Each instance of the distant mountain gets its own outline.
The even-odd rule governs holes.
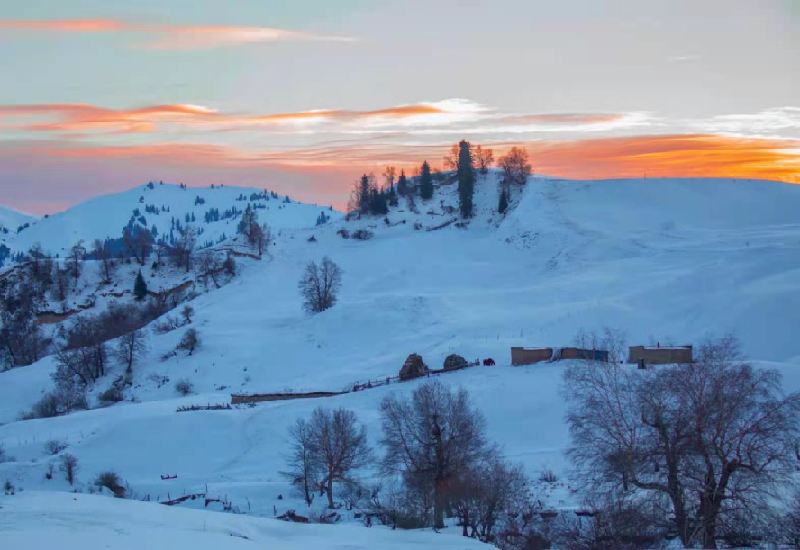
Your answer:
[[[38,219],[8,210],[8,232],[5,236],[5,244],[13,254],[29,250],[33,245],[40,244],[47,253],[63,256],[70,247],[82,239],[87,246],[95,239],[120,239],[124,226],[137,225],[152,232],[156,238],[170,241],[183,226],[192,225],[198,231],[198,246],[214,244],[235,234],[240,216],[248,205],[257,210],[261,223],[266,222],[275,230],[314,226],[322,213],[326,218],[337,219],[342,215],[328,207],[296,202],[288,197],[263,189],[222,186],[198,188],[159,183],[152,183],[115,194],[96,197],[59,213]],[[31,224],[17,234],[17,228],[25,222]],[[0,224],[4,224],[5,210],[0,210]]]

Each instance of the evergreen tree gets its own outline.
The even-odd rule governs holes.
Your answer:
[[[459,152],[457,170],[460,214],[464,218],[470,218],[473,214],[473,198],[475,175],[472,153],[470,149],[470,145],[467,141],[463,140],[459,144]]]
[[[508,206],[508,199],[507,192],[505,188],[503,188],[500,194],[498,206],[498,212],[502,214],[507,210]]]
[[[147,296],[148,290],[147,285],[143,277],[141,270],[139,270],[135,280],[133,292],[135,297],[137,301],[141,301]]]
[[[374,187],[370,188],[369,201],[369,213],[373,215],[380,215],[388,213],[387,200],[387,194]]]
[[[401,173],[398,179],[397,189],[399,194],[403,196],[409,193],[408,183],[403,169]]]
[[[422,165],[420,176],[420,195],[425,200],[432,198],[433,192],[433,184],[430,167],[426,160]]]
[[[244,212],[243,213],[237,228],[238,233],[246,236],[250,241],[253,226],[258,225],[258,216],[254,209],[248,204]]]
[[[398,194],[395,189],[394,185],[391,185],[388,189],[386,194],[387,196],[387,200],[390,206],[398,206]],[[401,176],[401,178],[405,176]],[[398,186],[399,189],[399,183]]]
[[[368,175],[364,174],[362,176],[359,184],[357,201],[358,205],[358,209],[361,214],[368,214],[370,210],[370,179]]]

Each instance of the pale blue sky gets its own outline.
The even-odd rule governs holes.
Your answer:
[[[440,147],[463,137],[483,143],[538,142],[669,134],[710,134],[734,137],[797,141],[800,133],[800,2],[789,0],[567,0],[556,2],[537,0],[282,1],[162,0],[113,1],[89,0],[0,1],[0,107],[78,104],[123,111],[159,105],[196,105],[237,119],[234,130],[221,124],[161,123],[146,131],[99,130],[31,130],[27,124],[0,111],[0,147],[19,147],[35,142],[64,147],[182,144],[209,144],[300,165],[291,155],[292,150],[363,146],[365,159],[376,148],[375,162],[410,160],[408,154],[386,159],[385,148]],[[407,117],[377,121],[367,117],[348,117],[314,123],[255,127],[245,117],[316,110],[373,111],[408,105],[433,105],[457,111],[435,120]],[[270,28],[307,34],[287,40],[232,40],[221,29]],[[107,20],[123,26],[116,31],[96,32],[34,27],[37,22],[68,22],[77,20]],[[530,123],[529,115],[615,115],[614,123]],[[12,187],[21,175],[34,181],[37,166],[0,172],[0,189],[18,197],[22,192]],[[64,113],[39,114],[34,120],[59,121]],[[185,43],[199,27],[202,45]]]

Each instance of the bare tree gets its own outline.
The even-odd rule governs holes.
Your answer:
[[[69,290],[69,283],[68,278],[69,274],[67,269],[61,269],[57,261],[53,267],[53,276],[54,284],[51,290],[51,294],[55,299],[63,304],[66,300]],[[62,306],[66,309],[66,305]]]
[[[392,396],[386,397],[381,404],[384,449],[383,469],[388,474],[401,474],[407,484],[412,484],[422,488],[423,493],[431,496],[433,503],[433,526],[441,529],[444,525],[444,512],[450,498],[449,489],[460,473],[474,467],[486,454],[483,416],[470,405],[467,393],[463,390],[452,392],[436,380],[425,384],[415,390],[411,399],[407,400]]]
[[[115,266],[111,256],[111,254],[105,242],[104,242],[99,239],[94,240],[92,251],[96,259],[101,262],[102,274],[104,283],[109,283],[112,281],[113,271]]]
[[[301,294],[304,300],[304,309],[310,313],[317,313],[327,310],[336,303],[338,293],[341,286],[341,269],[326,255],[319,266],[313,261],[308,264],[298,285]]]
[[[295,424],[291,426],[289,432],[291,444],[291,449],[287,459],[288,470],[282,473],[294,486],[298,488],[308,506],[312,504],[319,474],[319,466],[315,451],[315,440],[309,423],[303,419],[297,419]]]
[[[251,229],[252,243],[256,249],[260,258],[265,253],[272,238],[271,229],[269,225],[265,223],[266,224],[257,224]]]
[[[196,245],[196,231],[192,226],[188,226],[183,229],[171,250],[171,254],[177,267],[184,267],[187,274],[191,268],[193,252]]]
[[[443,156],[443,167],[447,170],[455,170],[458,165],[459,153],[460,151],[458,143],[454,143],[450,148],[447,155]],[[471,151],[471,145],[470,148]]]
[[[386,166],[383,173],[383,176],[385,180],[385,184],[386,188],[390,188],[394,186],[395,181],[396,177],[396,168],[393,166]]]
[[[509,517],[522,512],[530,507],[530,482],[519,465],[509,464],[500,454],[498,450],[493,449],[476,464],[458,472],[456,480],[451,486],[451,507],[456,513],[462,526],[462,534],[488,542],[495,542],[497,527]]]
[[[203,250],[198,255],[196,266],[196,270],[207,289],[209,278],[217,289],[221,287],[216,277],[223,271],[222,262],[215,251],[211,250]]]
[[[153,236],[147,228],[134,224],[130,224],[123,229],[123,243],[130,253],[142,267],[152,251],[153,245]]]
[[[125,376],[125,383],[129,385],[132,384],[134,362],[147,350],[146,346],[144,334],[141,330],[134,330],[120,337],[116,350],[116,355],[119,361],[126,365]]]
[[[182,337],[177,347],[177,349],[187,352],[187,355],[192,355],[194,351],[195,351],[199,344],[199,336],[197,330],[193,328],[188,328]]]
[[[187,304],[181,309],[180,314],[183,320],[183,325],[191,324],[193,315],[194,316],[195,312],[194,308],[189,304]]]
[[[686,398],[693,432],[691,466],[688,470],[687,485],[691,493],[699,498],[699,514],[702,524],[702,543],[705,548],[716,548],[716,529],[722,515],[730,507],[760,507],[766,505],[771,490],[789,480],[797,465],[798,417],[800,395],[794,394],[784,397],[781,391],[781,377],[777,371],[754,368],[742,361],[737,340],[731,337],[724,337],[718,340],[705,342],[700,348],[696,365],[685,366],[672,379],[676,395]]]
[[[488,148],[484,148],[478,144],[474,151],[474,155],[477,168],[481,174],[487,174],[489,168],[494,161],[493,150]]]
[[[81,271],[81,264],[84,258],[86,251],[82,239],[70,248],[70,252],[67,258],[70,273],[74,279],[75,286],[77,286]]]
[[[312,454],[321,471],[329,508],[333,508],[333,482],[351,482],[351,476],[354,471],[368,464],[371,459],[371,451],[368,445],[365,426],[359,427],[354,412],[342,408],[331,410],[318,408],[313,411],[309,426],[312,442]]]
[[[532,167],[529,161],[529,156],[526,149],[518,147],[512,147],[510,151],[504,156],[499,159],[498,163],[503,171],[502,182],[507,185],[513,184],[520,185],[524,185],[532,171]]]
[[[69,454],[61,455],[61,469],[65,474],[66,479],[70,485],[74,485],[78,469],[78,459],[73,455]]]
[[[608,498],[635,491],[643,498],[663,496],[668,499],[676,528],[685,546],[698,538],[704,548],[715,548],[717,531],[727,514],[765,506],[772,490],[788,477],[796,465],[795,443],[800,435],[798,428],[799,395],[782,396],[780,377],[775,371],[753,368],[740,360],[736,341],[729,336],[702,344],[695,364],[667,366],[648,371],[640,371],[614,365],[599,364],[573,367],[567,371],[565,382],[570,402],[568,420],[573,442],[571,454],[583,475],[584,487],[594,495],[603,494]]]

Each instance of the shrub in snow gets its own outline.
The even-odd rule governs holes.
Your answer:
[[[89,408],[85,395],[81,392],[53,391],[45,394],[33,406],[31,410],[21,415],[21,420],[27,420],[39,418],[51,418],[72,410],[85,410]]]
[[[199,339],[198,332],[194,328],[190,328],[185,332],[178,345],[177,349],[182,351],[186,351],[187,355],[191,355],[195,350],[199,344]]]
[[[180,395],[185,396],[189,395],[193,393],[193,384],[189,380],[185,379],[180,379],[182,380],[177,381],[175,385],[175,389]]]
[[[67,448],[68,444],[63,441],[54,439],[46,442],[44,446],[46,452],[51,455],[56,455]]]
[[[7,454],[3,446],[1,444],[0,446],[0,463],[9,462],[13,460],[13,458]]]
[[[66,479],[70,485],[73,485],[76,479],[78,468],[78,461],[76,457],[70,454],[65,454],[61,456],[61,464],[60,468],[62,472],[64,472]]]
[[[195,311],[192,306],[187,304],[181,310],[181,315],[183,319],[184,324],[190,324],[194,315]]]
[[[541,472],[539,477],[539,481],[549,483],[557,483],[558,479],[557,475],[551,470],[548,469]]]
[[[9,496],[15,494],[15,488],[11,481],[10,480],[6,480],[4,484],[4,494]]]
[[[358,240],[367,240],[371,239],[374,235],[371,231],[364,229],[359,229],[352,232],[351,237]]]
[[[153,330],[158,334],[162,334],[167,333],[180,327],[181,323],[178,318],[172,316],[168,316],[156,322],[153,326]]]
[[[99,488],[105,488],[112,492],[116,498],[124,498],[126,494],[126,489],[117,473],[111,471],[107,471],[98,475],[94,483]]]
[[[113,403],[122,401],[124,397],[122,391],[115,385],[113,385],[103,392],[99,394],[98,398],[101,402],[108,403]]]

